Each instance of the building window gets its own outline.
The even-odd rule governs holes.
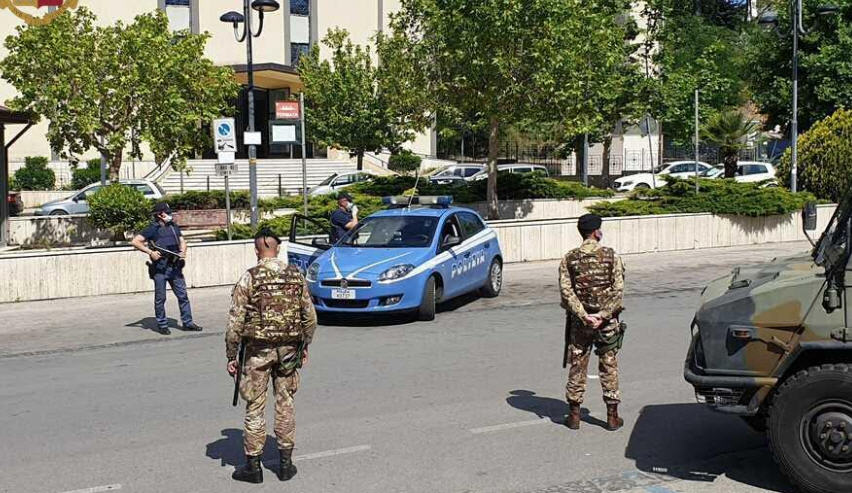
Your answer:
[[[291,15],[310,16],[310,0],[290,0],[290,11]]]
[[[291,66],[295,67],[298,66],[300,59],[302,55],[306,55],[310,50],[310,44],[306,43],[291,43]]]
[[[166,13],[169,20],[170,27],[173,31],[192,30],[192,21],[194,13],[192,10],[192,2],[189,0],[165,0],[164,7]]]

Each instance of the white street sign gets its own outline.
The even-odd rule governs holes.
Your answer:
[[[219,152],[217,155],[219,164],[231,164],[235,163],[235,152]]]
[[[222,119],[217,119],[213,121],[213,130],[215,142],[216,153],[227,152],[235,153],[237,144],[236,137],[235,120],[232,118],[224,118]]]
[[[262,141],[261,132],[250,132],[246,131],[243,135],[244,143],[246,145],[262,145]]]
[[[215,169],[217,176],[228,176],[238,171],[237,165],[234,163],[218,163],[215,165]]]

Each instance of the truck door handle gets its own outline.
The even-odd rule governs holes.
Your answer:
[[[751,340],[755,338],[754,333],[754,329],[749,327],[737,326],[730,326],[729,329],[729,334],[734,338],[744,340]]]

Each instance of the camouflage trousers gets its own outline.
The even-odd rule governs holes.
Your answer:
[[[589,361],[594,344],[596,330],[590,329],[581,323],[574,323],[569,341],[570,367],[568,381],[566,387],[566,401],[579,404],[583,402],[584,395],[586,388]],[[617,349],[605,353],[599,357],[598,371],[603,393],[603,400],[608,404],[615,404],[620,402],[620,394],[618,382]],[[608,327],[602,330],[616,330],[617,325],[613,327]],[[571,323],[570,319],[566,323]]]
[[[247,347],[239,393],[246,402],[244,444],[245,454],[249,456],[261,456],[266,440],[266,427],[265,412],[270,375],[272,377],[275,402],[275,424],[274,429],[279,449],[292,449],[294,445],[295,425],[293,396],[299,387],[300,377],[297,370],[286,373],[280,367],[282,361],[294,353],[297,349],[289,345],[251,345]]]

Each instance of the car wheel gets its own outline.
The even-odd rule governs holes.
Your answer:
[[[430,321],[434,320],[436,311],[436,280],[434,276],[431,276],[427,281],[420,307],[418,308],[417,315],[418,320],[423,321]]]
[[[639,183],[634,186],[634,189],[649,189],[651,188],[650,185],[643,183]]]
[[[491,298],[498,296],[502,288],[503,277],[502,264],[499,259],[494,258],[489,268],[489,274],[485,285],[480,289],[483,296]]]
[[[769,411],[768,434],[770,449],[782,472],[797,486],[807,493],[832,493],[852,491],[852,413],[852,370],[848,364],[825,364],[805,369],[788,378],[776,392]]]
[[[64,210],[59,209],[57,210],[51,211],[50,214],[52,216],[61,216],[68,215],[68,212]]]

